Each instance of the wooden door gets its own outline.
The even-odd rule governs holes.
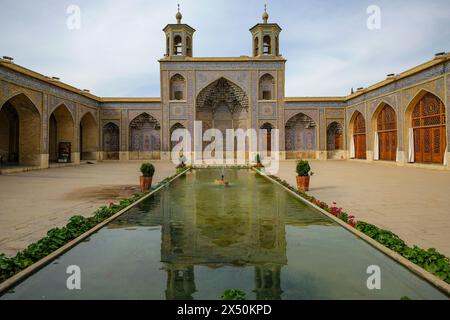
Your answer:
[[[431,163],[442,164],[444,159],[446,144],[445,108],[441,100],[437,97],[430,93],[427,93],[416,105],[413,110],[412,119],[412,125],[414,132],[414,144],[415,162],[424,163]]]
[[[270,123],[266,123],[259,128],[266,131],[266,146],[267,156],[271,156],[271,132],[273,128],[271,124]]]
[[[343,137],[342,133],[336,133],[335,136],[335,150],[341,150],[343,147]]]
[[[379,141],[379,160],[396,161],[397,143],[397,128],[396,115],[394,109],[388,105],[384,105],[377,118],[377,129]]]
[[[366,131],[365,120],[362,114],[358,112],[354,122],[354,136],[355,154],[355,158],[360,159],[366,159]]]

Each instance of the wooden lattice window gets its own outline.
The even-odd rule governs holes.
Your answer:
[[[385,105],[381,111],[379,113],[377,119],[377,131],[381,132],[384,131],[396,130],[397,129],[396,116],[394,109],[388,105]]]
[[[382,108],[377,117],[377,127],[379,143],[379,160],[396,161],[397,141],[397,127],[396,114],[393,108],[386,104]]]
[[[354,131],[353,129],[354,135],[355,157],[355,158],[360,159],[366,159],[366,128],[365,119],[363,115],[359,112],[358,112],[355,118],[354,123]]]
[[[366,128],[364,116],[360,113],[359,112],[355,119],[354,132],[354,134],[365,134],[366,132]]]
[[[430,93],[427,93],[416,105],[414,108],[412,118],[412,124],[413,128],[417,128],[431,126],[436,126],[445,125],[445,109],[444,105],[441,100],[437,97]]]
[[[442,101],[436,96],[430,93],[426,93],[416,104],[412,112],[412,120],[411,124],[414,131],[414,147],[415,161],[425,163],[443,163],[443,158],[445,154],[446,142],[446,122],[445,107]]]

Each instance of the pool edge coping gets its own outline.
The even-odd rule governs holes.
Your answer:
[[[251,169],[261,176],[280,186],[297,198],[307,205],[317,210],[321,213],[334,221],[347,230],[363,240],[376,249],[377,249],[393,260],[401,264],[410,271],[435,287],[449,297],[450,297],[450,285],[424,269],[410,261],[396,252],[386,247],[355,228],[350,226],[346,223],[313,203],[310,202],[269,176],[254,168]]]
[[[89,230],[64,245],[43,258],[39,260],[20,272],[9,278],[0,284],[0,296],[6,293],[10,289],[15,286],[53,261],[57,258],[71,249],[87,238],[92,235],[123,214],[138,204],[159,191],[167,185],[163,184],[158,187],[123,209],[98,224]],[[187,167],[187,169],[177,174],[168,181],[169,184],[192,169]]]

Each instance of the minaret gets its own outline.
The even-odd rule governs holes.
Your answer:
[[[182,15],[180,11],[180,7],[178,3],[178,10],[175,17],[176,17],[177,24],[168,24],[163,30],[166,35],[166,50],[165,57],[182,59],[186,57],[192,57],[193,49],[193,35],[196,30],[186,24],[181,23],[182,19]]]
[[[279,35],[282,30],[278,24],[274,23],[268,23],[269,15],[267,11],[267,7],[265,4],[264,9],[262,16],[263,22],[256,25],[250,29],[252,36],[253,57],[257,57],[272,58],[280,56],[279,49]]]

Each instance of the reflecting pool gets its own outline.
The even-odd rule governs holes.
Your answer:
[[[199,169],[190,172],[135,207],[21,283],[1,298],[10,299],[219,299],[224,290],[232,288],[245,291],[248,299],[397,299],[406,296],[412,299],[447,299],[441,292],[331,220],[305,205],[282,188],[249,170],[225,169],[225,179],[231,183],[226,187],[213,183],[221,175],[220,169]],[[68,290],[66,284],[69,275],[65,272],[70,265],[79,266],[81,271],[81,290]],[[369,290],[367,286],[367,267],[379,266],[381,273],[381,289]]]

